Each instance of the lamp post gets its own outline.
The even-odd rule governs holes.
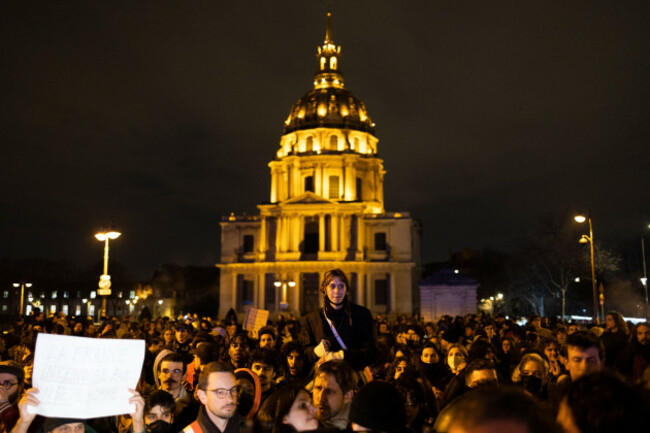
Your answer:
[[[590,243],[591,272],[592,276],[592,283],[593,305],[594,308],[593,313],[594,322],[599,325],[598,312],[598,306],[595,275],[594,254],[594,243],[592,223],[591,216],[586,217],[583,215],[576,215],[574,218],[576,222],[581,223],[588,221],[589,227],[589,235],[582,235],[579,242],[582,243]],[[604,316],[604,289],[601,285],[600,301],[601,309],[601,316]]]
[[[111,295],[111,286],[110,275],[108,275],[109,240],[117,239],[122,233],[114,231],[110,231],[108,232],[99,232],[95,234],[96,239],[104,242],[104,252],[103,273],[101,276],[98,284],[99,288],[98,293],[102,298],[102,304],[100,316],[102,315],[106,316],[106,296]]]
[[[643,272],[643,276],[641,279],[644,288],[645,298],[645,313],[646,319],[650,311],[648,301],[648,288],[647,271],[646,266],[645,247],[644,236],[642,236],[641,241],[642,258]],[[647,226],[650,228],[650,225]]]
[[[294,288],[296,284],[294,280],[276,280],[273,285],[277,288],[282,288],[281,297],[280,307],[284,312],[288,308],[287,291],[288,291],[287,287]]]
[[[24,291],[25,287],[29,288],[32,287],[32,283],[25,282],[22,282],[18,283],[13,283],[13,287],[18,288],[19,286],[21,290],[20,305],[19,315],[23,315],[24,301]],[[646,298],[647,300],[647,295]]]

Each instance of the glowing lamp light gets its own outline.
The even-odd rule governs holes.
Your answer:
[[[293,287],[292,288],[296,286],[296,283],[293,281],[289,281],[288,283],[289,287]]]
[[[577,283],[581,282],[580,281],[580,277],[577,277],[573,280]]]
[[[574,218],[575,221],[579,223],[584,223],[586,221],[586,217],[583,215],[576,215]]]
[[[279,288],[282,284],[280,281],[275,281],[274,284],[274,286]]]
[[[580,238],[579,243],[584,244],[590,243],[589,242],[589,238],[585,235],[584,235]]]
[[[112,231],[111,232],[105,233],[100,232],[95,234],[96,239],[100,241],[104,241],[108,239],[113,240],[118,238],[121,234],[120,232]]]
[[[161,305],[163,304],[163,300],[158,300],[158,304]]]

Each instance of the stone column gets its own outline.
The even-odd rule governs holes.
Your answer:
[[[332,251],[335,252],[339,251],[339,231],[338,226],[339,228],[339,223],[340,215],[334,213],[331,217],[331,231],[330,229],[331,237],[331,241]]]
[[[322,214],[318,214],[319,222],[319,252],[321,252],[325,251],[325,237],[326,233],[325,226],[325,215],[321,213]]]

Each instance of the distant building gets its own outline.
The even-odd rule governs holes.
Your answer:
[[[418,301],[415,286],[420,270],[420,225],[406,212],[387,212],[384,208],[383,182],[385,173],[382,160],[378,158],[378,140],[375,136],[375,125],[371,120],[364,104],[344,88],[344,80],[340,68],[341,47],[332,42],[331,16],[328,12],[327,28],[324,42],[317,50],[318,65],[313,88],[293,105],[289,113],[275,158],[269,164],[271,172],[270,202],[258,204],[259,216],[226,216],[221,223],[220,296],[220,317],[232,307],[241,314],[249,306],[277,312],[285,310],[302,314],[320,307],[322,301],[318,288],[324,272],[333,268],[342,268],[350,276],[353,301],[364,305],[376,313],[413,313]]]
[[[444,315],[449,315],[454,316],[477,312],[477,296],[476,292],[479,285],[478,281],[473,278],[469,277],[450,269],[443,269],[434,274],[422,279],[419,284],[420,296],[420,313],[423,320],[428,321],[433,321],[437,320]]]

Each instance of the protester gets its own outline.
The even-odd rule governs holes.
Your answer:
[[[214,362],[209,364],[204,368],[199,377],[197,396],[202,404],[195,421],[182,430],[186,433],[239,433],[241,419],[237,412],[237,390],[235,376],[232,370],[228,365],[221,362]]]
[[[317,410],[316,414],[319,424],[322,428],[343,430],[347,428],[348,424],[348,417],[355,386],[354,371],[346,362],[333,360],[322,363],[319,367],[315,375],[313,390],[313,403]]]
[[[293,385],[287,385],[274,392],[262,405],[256,417],[257,425],[259,433],[287,433],[309,431],[318,429],[318,421],[316,417],[316,410],[312,404],[311,398],[307,392],[299,386]]]
[[[381,381],[373,381],[364,386],[354,397],[351,404],[349,417],[353,431],[371,431],[393,433],[407,431],[406,426],[406,417],[404,400],[401,394],[393,384]]]
[[[305,316],[305,327],[307,338],[307,346],[314,348],[313,352],[322,362],[332,359],[345,359],[355,370],[361,370],[373,363],[377,356],[377,350],[375,345],[373,320],[369,310],[350,301],[350,284],[344,272],[339,269],[335,269],[325,273],[321,286],[321,292],[323,297],[324,307]]]
[[[19,417],[19,413],[18,402],[22,395],[24,386],[25,372],[23,366],[12,360],[0,362],[0,431],[5,432],[11,431]]]

